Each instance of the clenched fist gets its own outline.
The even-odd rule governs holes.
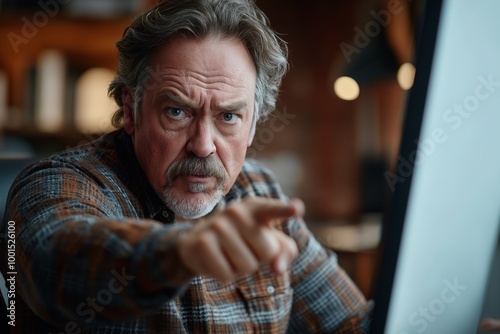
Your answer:
[[[231,280],[241,274],[250,274],[254,272],[263,264],[270,264],[272,269],[278,273],[284,272],[298,253],[295,241],[291,238],[273,227],[276,223],[295,216],[302,216],[304,212],[304,204],[299,200],[293,200],[289,205],[277,200],[261,198],[253,198],[229,206],[223,210],[215,212],[201,220],[181,238],[177,241],[176,246],[180,259],[185,267],[195,275],[206,275],[221,281]]]

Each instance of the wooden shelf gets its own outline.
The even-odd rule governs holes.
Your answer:
[[[63,130],[53,133],[40,131],[35,126],[24,126],[20,128],[5,128],[1,129],[2,135],[21,139],[30,145],[37,156],[46,156],[51,154],[68,148],[77,146],[97,139],[102,134],[84,134],[73,128],[66,128]]]
[[[117,54],[116,43],[122,36],[125,29],[130,22],[130,18],[116,19],[111,20],[72,18],[57,16],[50,19],[46,25],[38,27],[29,33],[26,27],[26,19],[33,16],[11,15],[7,16],[3,13],[0,17],[0,68],[6,72],[9,82],[9,105],[13,110],[24,111],[26,107],[26,88],[29,70],[33,67],[39,55],[45,50],[56,49],[64,54],[69,63],[83,68],[88,67],[104,67],[115,70],[117,65]]]

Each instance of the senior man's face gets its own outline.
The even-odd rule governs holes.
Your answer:
[[[197,218],[208,214],[233,185],[240,171],[245,158],[246,151],[252,140],[251,135],[254,107],[256,72],[252,58],[245,46],[237,39],[206,38],[198,39],[176,36],[159,50],[152,59],[150,79],[144,91],[140,126],[134,121],[130,94],[125,96],[124,119],[125,130],[132,136],[137,158],[154,189],[178,216],[189,219]]]

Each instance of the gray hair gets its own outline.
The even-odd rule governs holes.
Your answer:
[[[140,125],[140,113],[143,95],[147,82],[154,73],[151,64],[152,57],[159,47],[170,38],[179,33],[198,38],[202,38],[212,34],[220,37],[237,38],[245,44],[253,59],[256,69],[256,82],[254,114],[254,126],[258,119],[267,117],[275,107],[278,94],[282,79],[288,69],[287,55],[288,51],[286,44],[270,27],[267,17],[255,4],[253,0],[164,0],[151,10],[137,17],[124,32],[124,36],[117,44],[119,55],[119,62],[116,77],[109,87],[108,94],[115,100],[119,107],[113,116],[112,122],[114,126],[121,127],[123,123],[123,89],[128,89],[134,97],[134,115],[136,122]]]

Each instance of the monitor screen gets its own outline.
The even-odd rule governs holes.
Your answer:
[[[417,75],[407,103],[405,123],[400,154],[397,168],[391,176],[394,191],[392,206],[385,225],[384,252],[376,296],[373,326],[373,333],[409,334],[416,333],[475,333],[481,313],[491,262],[498,238],[500,219],[500,32],[500,0],[432,0],[427,2],[422,33],[416,56]]]

